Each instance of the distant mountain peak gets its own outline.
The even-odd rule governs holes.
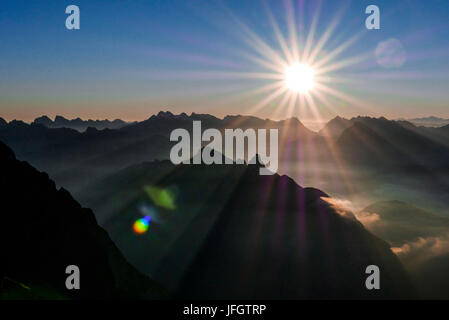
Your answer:
[[[57,114],[53,122],[48,116],[44,115],[43,116],[36,118],[32,124],[37,124],[42,125],[48,128],[67,128],[74,129],[80,131],[84,131],[89,127],[93,127],[98,130],[107,129],[119,129],[129,124],[121,119],[116,119],[112,122],[107,119],[103,120],[95,120],[87,119],[89,120],[84,120],[79,117],[71,120]]]
[[[282,123],[287,123],[299,125],[303,126],[302,122],[296,117],[292,117],[282,120],[278,121]],[[273,120],[267,119],[265,120],[267,121],[271,121]]]
[[[55,118],[54,122],[62,121],[66,121],[68,120],[64,117],[59,115],[56,115]]]
[[[181,113],[176,115],[169,111],[160,111],[155,115],[151,116],[148,120],[165,119],[172,119],[174,120],[179,119],[183,119],[188,120],[190,117],[184,112]]]
[[[35,119],[35,121],[41,120],[44,121],[52,121],[48,116],[44,115],[41,116]]]
[[[168,111],[159,111],[159,114],[158,112],[157,117],[174,117],[174,114],[172,112]]]
[[[353,124],[352,121],[345,118],[339,117],[341,116],[336,116],[336,117],[330,120],[319,132],[320,135],[332,137],[337,137],[341,135],[345,129],[349,128]]]
[[[205,120],[220,121],[220,119],[212,115],[208,114],[201,114],[193,112],[192,112],[190,116],[191,119],[196,120]]]

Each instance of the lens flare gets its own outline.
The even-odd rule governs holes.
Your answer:
[[[175,198],[175,196],[171,189],[165,188],[161,188],[153,186],[144,186],[144,189],[147,194],[154,204],[158,206],[169,210],[173,210],[176,209]]]
[[[133,231],[137,234],[141,234],[145,233],[148,229],[149,224],[151,220],[151,218],[150,216],[146,216],[144,217],[139,219],[134,222],[133,227]]]

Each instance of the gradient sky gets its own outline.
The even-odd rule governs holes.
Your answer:
[[[362,115],[406,118],[433,115],[449,118],[449,0],[386,0],[322,1],[321,10],[317,1],[292,0],[297,32],[307,38],[313,18],[320,12],[314,40],[318,40],[327,29],[338,12],[342,12],[341,20],[320,54],[324,56],[355,35],[361,34],[359,39],[333,60],[336,62],[354,57],[364,57],[361,61],[331,73],[334,79],[347,79],[326,84],[335,90],[362,102],[363,105],[328,96],[333,110],[318,102],[314,110],[298,101],[290,111],[279,109],[281,96],[254,112],[252,107],[268,96],[267,92],[248,94],[258,87],[269,84],[272,80],[241,77],[242,73],[264,73],[266,69],[247,55],[258,56],[242,26],[245,25],[276,51],[282,52],[267,14],[267,6],[275,18],[284,36],[288,38],[287,19],[290,1],[228,0],[191,0],[100,1],[92,0],[62,1],[2,0],[0,7],[0,116],[8,120],[17,119],[29,121],[40,115],[92,118],[121,118],[127,120],[142,120],[159,111],[211,113],[221,117],[227,114],[252,114],[262,117],[283,118],[294,115],[304,120],[328,119],[338,114],[347,117]],[[387,69],[376,62],[375,50],[379,43],[392,38],[397,39],[403,45],[407,58],[402,66]],[[81,30],[70,31],[65,28],[65,7],[71,4],[79,5],[81,13]],[[368,31],[365,27],[365,7],[370,4],[377,4],[381,10],[381,29]]]

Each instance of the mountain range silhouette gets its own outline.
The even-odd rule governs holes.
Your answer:
[[[52,189],[51,197],[69,192],[85,207],[92,208],[96,218],[126,258],[138,270],[124,272],[132,275],[120,289],[107,290],[111,295],[98,291],[102,284],[91,290],[95,296],[120,297],[143,296],[146,289],[136,288],[134,279],[142,272],[155,287],[155,296],[164,296],[158,282],[176,297],[218,298],[385,298],[414,296],[412,285],[398,258],[390,250],[392,231],[370,229],[389,244],[372,235],[354,217],[342,215],[324,200],[329,195],[317,189],[302,187],[285,175],[258,176],[258,165],[173,165],[167,158],[173,144],[169,140],[170,131],[177,128],[192,129],[192,121],[201,120],[203,129],[216,128],[222,131],[226,128],[278,128],[280,137],[279,159],[303,170],[312,163],[324,171],[327,165],[337,171],[344,168],[334,182],[346,188],[345,173],[366,175],[370,184],[352,180],[357,190],[376,192],[382,183],[402,183],[406,187],[425,189],[429,196],[419,201],[437,198],[442,201],[449,201],[448,185],[440,176],[448,170],[449,152],[449,131],[446,127],[434,128],[418,127],[404,120],[394,121],[383,118],[358,117],[350,119],[337,117],[318,133],[309,130],[296,118],[278,121],[248,116],[228,116],[221,118],[206,114],[160,112],[144,121],[129,124],[119,129],[97,129],[91,126],[82,132],[69,128],[49,128],[42,124],[0,120],[0,138],[14,150],[18,159],[27,161],[39,170],[46,172],[61,190]],[[386,274],[385,285],[380,292],[367,291],[363,285],[366,276],[363,267],[368,264],[378,264]],[[140,235],[133,233],[131,225],[149,211],[152,219],[147,233]],[[5,285],[34,287],[25,272],[23,276],[4,274]],[[27,177],[17,182],[17,188],[3,192],[8,199],[14,191],[16,202],[27,190]],[[414,269],[413,276],[419,287],[428,292],[422,277]],[[400,221],[415,223],[415,217],[404,210]],[[102,230],[96,224],[77,224],[80,229]],[[422,264],[423,276],[436,267]],[[49,279],[52,289],[56,280],[43,273],[42,279]],[[169,207],[161,207],[167,196],[172,197]],[[8,203],[8,210],[23,210]],[[115,268],[101,261],[105,269]],[[31,207],[26,207],[27,214],[34,212]],[[57,287],[57,291],[66,293],[64,288]],[[158,194],[163,199],[153,199]]]
[[[106,120],[83,120],[79,118],[69,120],[61,116],[56,116],[53,122],[49,117],[44,115],[35,119],[33,122],[35,124],[40,124],[48,128],[69,128],[77,130],[82,132],[86,130],[90,127],[99,130],[106,129],[118,129],[130,124],[120,119],[116,119],[112,121]]]
[[[100,130],[90,127],[84,133],[68,128],[48,128],[37,123],[29,124],[15,120],[0,126],[0,139],[12,147],[19,159],[27,160],[38,169],[49,173],[56,182],[71,191],[77,191],[91,182],[134,164],[157,159],[167,159],[173,143],[169,141],[170,132],[178,127],[192,131],[192,120],[202,120],[202,129],[215,128],[222,130],[229,128],[279,128],[280,144],[279,148],[280,159],[287,161],[327,161],[337,157],[343,159],[351,166],[363,166],[375,170],[384,170],[391,167],[396,171],[399,165],[406,168],[420,166],[425,168],[443,166],[449,161],[449,131],[444,128],[423,128],[404,121],[391,121],[384,118],[357,117],[350,120],[336,117],[319,134],[309,130],[296,118],[279,121],[275,121],[249,116],[227,116],[221,119],[205,114],[174,114],[162,111],[144,121],[130,124],[120,129],[106,129]]]

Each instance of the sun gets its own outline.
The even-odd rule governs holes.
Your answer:
[[[242,64],[247,70],[210,70],[210,79],[248,79],[248,85],[252,87],[251,80],[256,86],[250,90],[240,91],[228,101],[236,99],[251,99],[258,100],[244,112],[248,114],[256,114],[260,112],[272,112],[272,118],[290,117],[297,115],[316,118],[321,122],[322,113],[326,116],[338,113],[334,106],[348,105],[361,109],[368,109],[372,107],[369,103],[345,91],[346,83],[358,82],[358,76],[364,74],[347,70],[369,63],[373,55],[369,52],[343,57],[344,52],[364,36],[363,30],[346,39],[336,34],[339,25],[344,19],[344,10],[337,11],[327,26],[322,29],[322,35],[318,34],[317,27],[320,15],[319,6],[310,7],[312,16],[308,25],[304,23],[304,8],[303,1],[286,0],[285,5],[285,17],[281,16],[283,25],[279,24],[269,5],[265,5],[267,15],[275,39],[270,35],[270,41],[264,39],[265,34],[260,35],[232,13],[232,18],[236,28],[236,34],[241,34],[243,40],[250,51],[243,50],[239,52],[247,63]],[[233,60],[220,60],[210,61],[217,64],[224,63],[228,66],[237,66]],[[197,76],[199,80],[209,75],[209,71],[191,72]],[[341,43],[330,41],[335,35],[342,39]],[[189,71],[188,77],[192,77]]]
[[[315,70],[309,65],[297,62],[290,65],[286,68],[284,74],[285,82],[285,86],[290,90],[297,93],[308,93],[315,85]]]

